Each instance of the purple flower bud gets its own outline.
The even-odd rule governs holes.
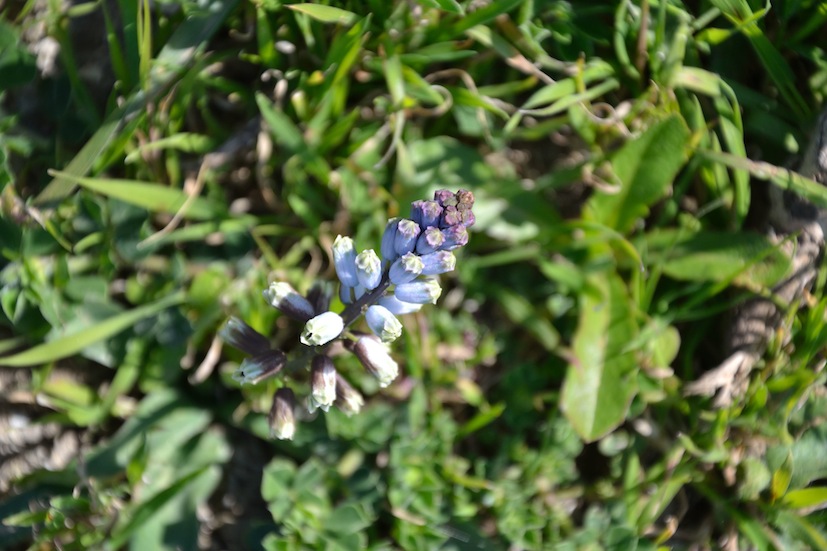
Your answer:
[[[467,244],[469,239],[467,229],[462,225],[455,225],[457,226],[452,226],[443,230],[443,235],[445,240],[442,246],[442,250],[453,250]]]
[[[345,285],[351,287],[355,287],[358,283],[355,260],[356,260],[356,254],[352,238],[339,235],[334,242],[333,249],[334,266],[339,280]]]
[[[317,346],[326,344],[340,335],[344,327],[343,319],[337,314],[333,312],[326,312],[311,319],[306,323],[300,339],[302,343],[308,346]]]
[[[467,229],[475,224],[475,216],[472,210],[468,210],[462,211],[462,223]]]
[[[443,207],[450,206],[456,206],[457,200],[455,194],[449,190],[445,189],[441,189],[436,191],[434,195],[434,199],[439,205]]]
[[[387,346],[372,336],[362,336],[357,339],[356,343],[349,342],[348,347],[357,357],[368,372],[376,378],[380,387],[385,388],[398,376],[398,365],[389,355]]]
[[[446,251],[439,251],[434,253],[427,255],[421,257],[423,265],[422,275],[437,275],[454,270],[456,265],[456,257],[452,252]]]
[[[407,253],[395,261],[391,266],[389,272],[390,281],[396,285],[409,282],[416,278],[422,272],[423,264],[419,257],[413,253]]]
[[[290,317],[300,321],[306,321],[312,317],[315,313],[312,305],[307,299],[302,296],[289,284],[285,282],[273,282],[263,293],[265,300],[271,305]]]
[[[474,195],[470,190],[461,189],[456,192],[456,197],[459,205],[467,205],[469,209],[473,207],[475,199]]]
[[[318,355],[313,358],[311,365],[311,392],[308,398],[308,412],[312,412],[319,408],[326,412],[336,399],[336,382],[337,374],[333,362],[329,357],[322,355]]]
[[[431,279],[419,280],[396,286],[394,293],[398,300],[405,302],[420,304],[431,303],[435,303],[442,291],[438,281]]]
[[[262,354],[269,351],[270,347],[268,339],[241,320],[235,317],[230,317],[219,332],[219,336],[224,342],[237,349],[250,355],[255,355]]]
[[[461,224],[462,219],[462,215],[460,211],[458,211],[456,207],[450,206],[444,208],[440,223],[440,228],[446,228],[454,226]]]
[[[295,414],[296,400],[293,392],[290,388],[284,387],[277,390],[274,396],[272,405],[269,416],[269,423],[272,437],[282,440],[292,440],[295,433]]]
[[[363,398],[349,383],[345,378],[338,374],[336,375],[336,396],[335,405],[344,413],[348,416],[358,413],[364,404]]]
[[[356,258],[356,272],[359,283],[367,290],[372,290],[376,288],[381,281],[382,275],[382,265],[381,261],[373,249],[368,249],[361,252]]]
[[[281,350],[270,350],[261,354],[245,359],[234,374],[233,372],[232,378],[240,384],[256,384],[263,380],[276,375],[283,369],[286,361],[286,356]]]
[[[437,226],[443,210],[441,206],[435,201],[416,201],[412,203],[411,212],[411,219],[422,227]]]
[[[440,249],[444,242],[444,237],[438,228],[431,226],[421,233],[417,241],[416,252],[421,255],[426,255],[434,252]]]
[[[397,232],[395,237],[394,246],[395,252],[399,255],[414,251],[417,239],[421,231],[420,226],[413,221],[406,219],[401,219],[397,225]]]
[[[388,262],[392,262],[399,256],[395,250],[395,241],[397,232],[397,228],[399,220],[398,218],[393,218],[388,221],[382,239],[380,249],[381,254],[384,260]]]
[[[418,311],[422,308],[422,304],[417,304],[400,301],[395,295],[386,295],[378,300],[377,304],[383,306],[393,314],[398,316],[413,313]]]
[[[365,316],[368,325],[373,333],[384,343],[394,342],[402,333],[402,325],[392,313],[384,307],[375,303],[367,309]]]

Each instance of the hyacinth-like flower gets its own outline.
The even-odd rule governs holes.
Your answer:
[[[338,295],[345,308],[340,312],[330,311],[332,288],[316,284],[305,298],[288,282],[278,281],[271,283],[263,293],[265,301],[288,317],[304,323],[296,353],[298,357],[288,361],[286,353],[271,348],[269,339],[237,318],[231,318],[219,333],[223,341],[249,355],[241,364],[233,377],[239,384],[255,384],[272,377],[297,376],[302,369],[306,370],[310,392],[305,401],[309,414],[319,410],[326,412],[333,405],[348,416],[358,413],[364,404],[362,396],[337,370],[329,354],[330,344],[341,339],[346,350],[354,354],[369,375],[375,378],[382,389],[388,386],[398,377],[399,366],[392,356],[388,345],[402,335],[403,327],[397,317],[417,312],[424,304],[435,303],[442,293],[438,275],[455,270],[457,260],[454,251],[468,243],[468,230],[476,221],[473,213],[474,195],[468,190],[451,191],[443,189],[436,192],[432,200],[415,201],[411,206],[410,218],[390,218],[383,233],[378,253],[370,248],[359,251],[351,237],[337,235],[332,248],[333,265],[340,283]],[[292,439],[295,433],[297,401],[293,389],[283,385],[275,394],[269,418],[272,435],[280,439]],[[351,331],[350,327],[363,316],[372,335]]]

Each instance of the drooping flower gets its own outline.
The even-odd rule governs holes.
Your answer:
[[[267,352],[270,348],[268,339],[241,320],[235,317],[230,317],[225,324],[219,331],[219,336],[224,342],[241,351],[251,355],[258,355]]]
[[[356,272],[359,283],[368,291],[375,289],[380,284],[382,276],[382,265],[381,261],[373,249],[367,249],[359,254],[356,258]]]
[[[299,294],[289,283],[283,282],[273,282],[263,293],[265,300],[272,306],[280,310],[286,315],[299,321],[306,321],[314,316],[314,309],[309,300]]]
[[[282,387],[275,392],[269,416],[269,424],[272,436],[281,440],[292,440],[295,434],[295,413],[296,401],[294,393],[289,387]]]
[[[233,375],[232,378],[241,384],[256,384],[265,379],[276,375],[282,370],[286,362],[286,356],[281,350],[269,350],[260,354],[245,359]]]
[[[423,262],[420,257],[413,253],[407,253],[397,259],[391,266],[389,272],[389,276],[390,280],[393,284],[397,285],[409,282],[415,279],[423,271]]]
[[[318,346],[326,344],[340,335],[344,327],[344,323],[342,317],[338,314],[328,311],[312,318],[306,323],[300,339],[302,343],[308,346]]]
[[[319,408],[326,412],[336,399],[336,388],[337,374],[333,362],[329,357],[322,355],[317,355],[312,359],[311,368],[310,395],[308,398],[308,409],[311,413]]]
[[[366,312],[365,317],[368,325],[373,333],[384,343],[394,342],[402,333],[402,325],[394,315],[386,308],[378,304],[369,307]]]
[[[387,387],[398,375],[398,364],[391,358],[386,345],[376,338],[371,336],[360,336],[355,343],[350,343],[350,349],[357,357],[368,372],[376,378],[381,388]]]

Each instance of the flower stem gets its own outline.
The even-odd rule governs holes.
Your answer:
[[[364,308],[372,304],[382,297],[384,293],[390,285],[389,271],[386,269],[378,286],[370,292],[363,295],[358,299],[347,306],[341,314],[345,327],[354,322],[363,312]]]

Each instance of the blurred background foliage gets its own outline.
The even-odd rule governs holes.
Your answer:
[[[727,312],[755,293],[765,294],[790,271],[788,251],[765,235],[767,180],[827,207],[827,189],[786,170],[807,145],[827,88],[824,2],[739,0],[681,1],[433,0],[286,4],[276,0],[94,0],[10,0],[0,6],[0,414],[0,549],[271,549],[652,549],[661,548],[827,549],[827,431],[822,352],[826,341],[823,269],[805,310],[793,306],[744,395],[720,410],[707,398],[684,398],[682,388],[725,358]],[[377,246],[386,220],[442,187],[474,191],[478,224],[438,304],[405,318],[406,334],[394,347],[404,375],[384,392],[351,358],[336,364],[369,397],[363,413],[349,418],[337,411],[302,422],[294,442],[272,442],[265,417],[278,380],[241,388],[229,377],[242,358],[215,339],[218,327],[235,314],[288,350],[298,345],[298,330],[262,301],[261,292],[272,279],[288,281],[304,293],[316,280],[333,280],[329,248],[337,233],[353,235],[359,249]]]

